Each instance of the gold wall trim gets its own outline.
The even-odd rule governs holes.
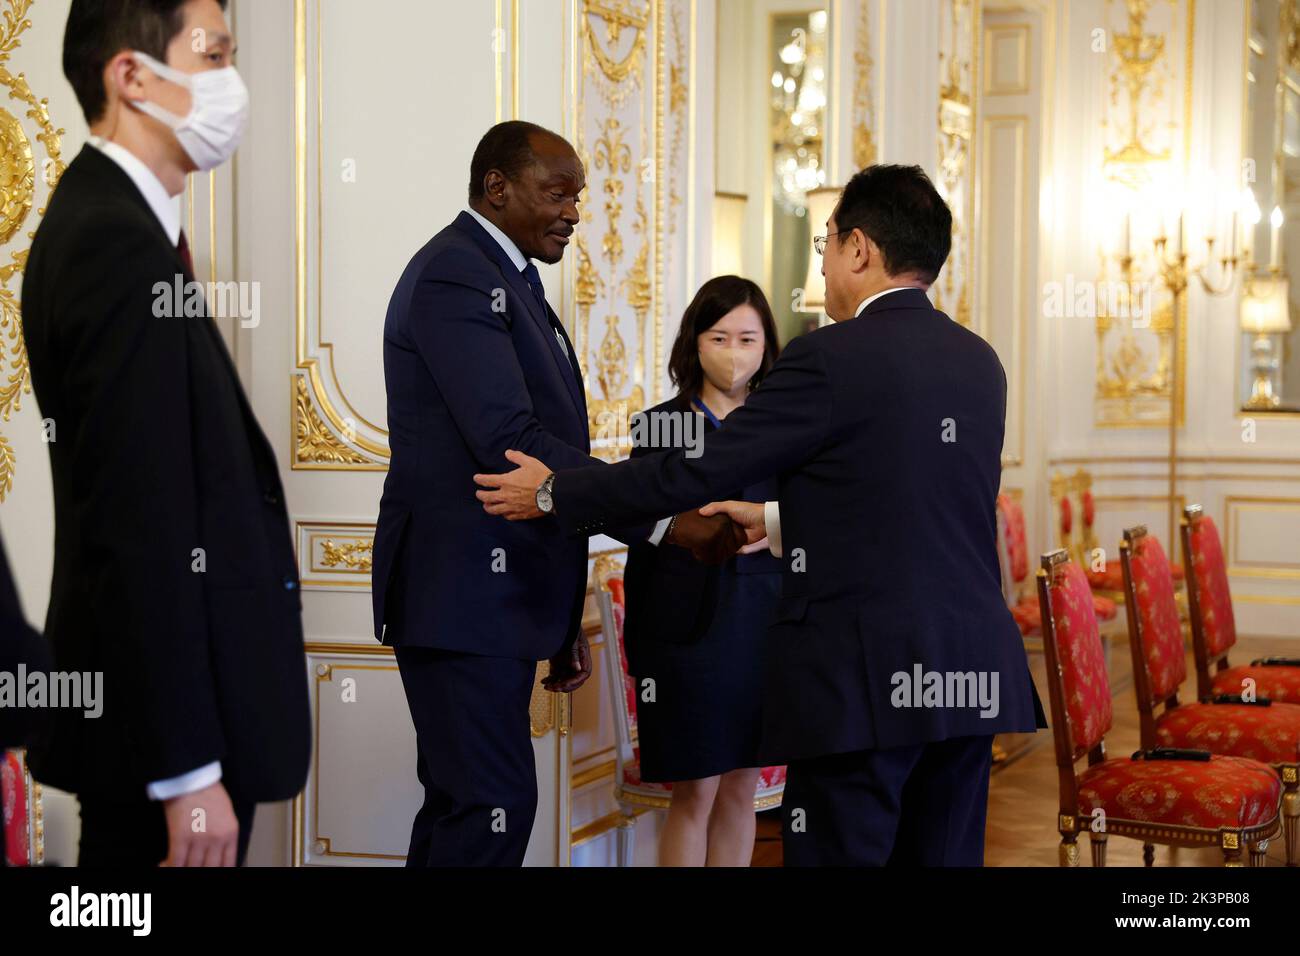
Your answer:
[[[375,524],[371,521],[300,520],[294,524],[300,583],[304,590],[370,590]]]
[[[1091,456],[1052,458],[1048,460],[1048,466],[1061,465],[1156,464],[1164,465],[1168,464],[1168,455],[1161,456]],[[1188,456],[1178,455],[1178,463],[1252,465],[1300,465],[1300,458],[1232,456]]]
[[[389,456],[386,431],[379,429],[354,412],[350,426],[321,380],[322,355],[337,386],[330,343],[309,341],[308,262],[309,252],[308,217],[309,129],[308,19],[307,0],[294,0],[295,273],[296,359],[294,421],[295,441],[291,467],[324,470],[373,470],[384,465]],[[320,295],[321,276],[319,260],[323,243],[323,149],[321,131],[323,123],[323,51],[320,0],[314,3],[316,58],[315,85],[316,103],[317,309],[316,335],[319,339],[322,303]],[[312,422],[309,411],[317,406],[324,418]],[[306,444],[301,437],[305,430],[311,433],[315,440]],[[372,434],[362,434],[362,426],[368,427]]]
[[[48,161],[39,165],[42,170],[41,182],[48,182],[47,204],[67,166],[62,157],[62,138],[66,130],[56,126],[51,118],[47,99],[38,98],[31,89],[25,73],[13,74],[8,67],[14,53],[22,44],[21,36],[33,26],[28,16],[34,0],[4,0],[3,20],[0,24],[0,85],[8,89],[8,98],[26,105],[25,115],[39,129],[34,137],[29,137],[20,119],[0,107],[0,195],[3,199],[3,209],[0,213],[0,240],[10,262],[0,267],[0,340],[6,341],[0,353],[0,415],[6,423],[22,409],[22,397],[31,393],[29,360],[22,329],[20,293],[10,288],[11,279],[24,272],[30,248],[14,249],[10,241],[21,234],[36,201],[37,165],[31,142],[33,138],[43,146]],[[7,438],[0,433],[0,503],[4,502],[13,486],[17,464],[17,454]],[[37,209],[38,218],[44,215],[47,207]]]
[[[591,842],[612,830],[617,828],[625,817],[621,811],[616,810],[587,824],[572,831],[572,836],[570,846],[571,850]],[[634,819],[653,811],[649,808],[634,808],[629,815]]]
[[[1246,561],[1239,556],[1241,542],[1239,516],[1242,511],[1267,512],[1293,512],[1300,517],[1300,497],[1274,496],[1250,496],[1228,495],[1224,500],[1226,549],[1228,564],[1227,573],[1232,577],[1260,578],[1279,580],[1300,580],[1300,562],[1268,564]]]
[[[315,834],[311,839],[311,848],[313,855],[318,856],[397,861],[406,859],[406,854],[388,854],[334,849],[332,838],[319,834],[320,816],[319,808],[321,788],[319,775],[321,731],[320,684],[333,682],[335,671],[351,670],[355,671],[396,672],[398,668],[395,661],[391,664],[364,664],[348,662],[317,663],[313,669],[316,692],[313,699],[314,711],[313,759],[311,764],[312,822]],[[300,818],[300,822],[296,822],[295,832],[307,833],[306,820]],[[294,807],[296,814],[305,810],[305,801],[300,798],[295,800]],[[331,650],[324,653],[331,654],[337,653]]]
[[[983,92],[984,96],[1013,95],[1026,95],[1030,93],[1030,82],[1031,66],[1029,57],[1031,29],[1030,24],[1006,24],[1008,25],[986,26],[984,34]],[[1018,58],[1020,69],[1015,82],[1005,85],[998,82],[993,74],[995,44],[1008,38],[1014,39],[1018,46]]]

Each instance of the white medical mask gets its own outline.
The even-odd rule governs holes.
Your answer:
[[[215,169],[231,159],[239,146],[247,125],[250,99],[247,87],[234,67],[189,74],[175,69],[141,52],[132,52],[138,63],[146,67],[163,79],[186,88],[191,92],[192,104],[189,115],[181,117],[150,101],[131,101],[135,108],[169,126],[199,171],[205,172]]]

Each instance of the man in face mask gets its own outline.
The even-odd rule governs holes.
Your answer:
[[[24,327],[35,394],[56,438],[50,444],[55,510],[55,564],[46,630],[59,672],[102,673],[103,711],[59,710],[30,755],[36,779],[77,794],[81,812],[80,865],[233,865],[244,860],[256,802],[284,800],[300,791],[309,763],[310,731],[296,566],[275,455],[255,420],[211,314],[194,315],[190,293],[172,293],[197,280],[178,205],[189,172],[213,170],[234,155],[248,119],[248,92],[231,64],[234,45],[221,0],[73,0],[65,34],[64,69],[82,106],[93,137],[59,182],[31,249],[23,290]]]

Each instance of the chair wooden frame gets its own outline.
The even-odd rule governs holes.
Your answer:
[[[1133,660],[1133,677],[1139,712],[1141,746],[1146,749],[1158,746],[1156,707],[1163,704],[1165,715],[1180,705],[1177,688],[1163,701],[1155,699],[1144,653],[1140,617],[1132,568],[1133,553],[1148,536],[1147,526],[1140,525],[1124,530],[1120,547],[1126,596],[1130,646]],[[1296,782],[1300,777],[1300,763],[1270,763],[1281,779],[1284,789],[1281,809],[1287,865],[1297,865],[1297,837],[1300,832],[1300,788]],[[1187,573],[1185,577],[1189,600],[1195,589],[1192,580],[1195,574]],[[1198,615],[1193,607],[1190,617],[1195,621]]]
[[[1155,845],[1194,847],[1219,846],[1226,866],[1241,866],[1242,847],[1249,848],[1251,866],[1263,866],[1268,841],[1280,828],[1280,814],[1257,827],[1212,829],[1178,825],[1154,824],[1144,821],[1106,816],[1104,832],[1092,831],[1093,817],[1079,812],[1078,780],[1074,765],[1086,754],[1089,768],[1106,761],[1104,735],[1095,746],[1087,750],[1071,747],[1074,736],[1065,700],[1064,676],[1058,651],[1057,636],[1051,601],[1051,587],[1070,560],[1070,555],[1064,548],[1042,555],[1037,579],[1041,610],[1052,726],[1055,745],[1060,797],[1058,829],[1061,835],[1059,862],[1062,867],[1077,867],[1079,863],[1078,837],[1081,832],[1089,832],[1093,866],[1105,866],[1108,836],[1113,835],[1142,840],[1144,865],[1153,866]]]

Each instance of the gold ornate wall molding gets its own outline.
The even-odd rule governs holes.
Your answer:
[[[977,274],[974,267],[976,155],[974,140],[976,117],[975,77],[979,75],[980,39],[980,8],[973,0],[943,0],[943,25],[940,40],[940,99],[938,111],[938,187],[951,208],[953,215],[953,247],[948,263],[934,288],[935,306],[965,326],[970,326]]]
[[[0,244],[0,258],[9,260],[0,267],[0,413],[7,424],[22,408],[22,398],[31,392],[30,371],[21,321],[21,304],[12,281],[24,271],[30,246],[12,241],[21,234],[37,201],[38,183],[46,187],[46,203],[66,168],[62,155],[62,138],[66,130],[55,125],[49,113],[48,99],[36,97],[24,73],[13,74],[9,67],[23,35],[33,25],[28,16],[35,0],[4,0],[0,8],[0,85],[8,90],[8,98],[25,106],[24,115],[35,133],[29,136],[22,119],[0,106]],[[17,463],[16,452],[6,437],[0,433],[0,504],[13,488]],[[45,156],[38,167],[31,140],[41,143]],[[43,215],[46,207],[39,208],[38,217]],[[34,230],[26,235],[28,242],[34,235]]]
[[[337,373],[333,344],[324,337],[324,192],[322,127],[324,116],[323,89],[325,69],[322,28],[322,0],[294,0],[294,172],[295,194],[295,369],[292,375],[291,412],[294,440],[291,461],[293,470],[386,471],[390,454],[387,429],[366,418],[349,399]],[[498,112],[502,102],[504,55],[496,56]],[[517,76],[512,78],[513,100],[517,107]],[[517,55],[511,55],[511,69],[517,74]]]
[[[872,41],[871,22],[871,4],[866,0],[859,0],[859,16],[857,21],[854,48],[854,93],[852,113],[852,149],[854,172],[858,171],[877,162],[879,153],[876,134],[877,124],[875,61],[871,54]]]
[[[370,590],[375,526],[373,521],[342,521],[331,519],[310,520],[301,518],[295,522],[295,532],[299,579],[304,590],[342,590],[347,591]]]
[[[573,337],[585,380],[593,454],[610,461],[627,454],[627,419],[661,398],[664,322],[669,309],[684,305],[684,277],[685,241],[678,229],[690,136],[690,45],[695,21],[693,0],[574,0],[581,66],[576,77],[574,143],[588,170],[590,199],[585,203],[575,245],[576,272],[573,291],[576,320]]]
[[[1195,0],[1106,0],[1105,15],[1109,39],[1101,166],[1106,178],[1124,188],[1139,191],[1166,176],[1183,177],[1190,163]],[[1152,428],[1169,424],[1171,378],[1175,381],[1174,414],[1179,426],[1185,421],[1188,296],[1181,297],[1178,342],[1174,343],[1173,301],[1162,287],[1154,290],[1155,300],[1146,304],[1150,321],[1134,322],[1127,291],[1104,249],[1099,272],[1100,288],[1114,288],[1118,301],[1099,295],[1096,321],[1097,359],[1095,374],[1094,423],[1101,428]],[[1134,275],[1151,275],[1155,270],[1152,253],[1154,234],[1134,228],[1131,241]],[[1124,214],[1118,210],[1112,232],[1118,237]],[[1176,357],[1176,376],[1169,375]]]

